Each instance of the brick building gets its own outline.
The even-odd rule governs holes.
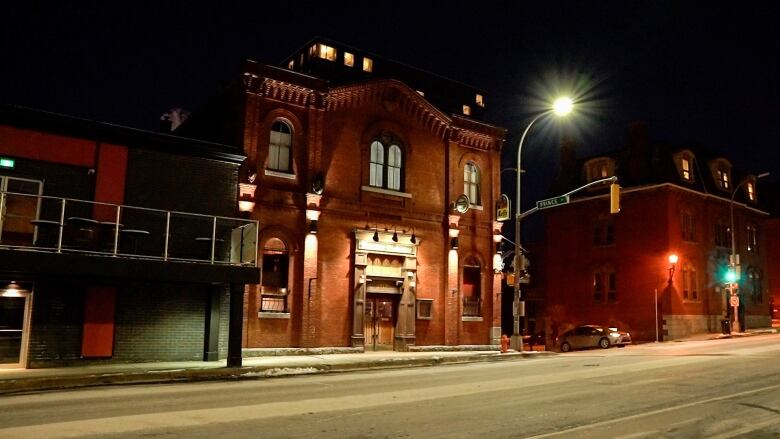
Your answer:
[[[576,195],[569,204],[545,210],[545,233],[538,270],[543,270],[533,287],[536,297],[545,297],[542,314],[549,332],[554,335],[574,325],[591,323],[613,326],[630,331],[636,341],[655,340],[657,327],[660,339],[674,339],[697,333],[720,332],[722,319],[727,316],[733,320],[724,283],[731,247],[730,201],[733,197],[735,249],[740,258],[739,320],[749,328],[769,326],[767,283],[767,250],[764,237],[768,214],[761,204],[763,193],[755,175],[734,170],[727,158],[697,146],[674,146],[647,143],[644,126],[632,126],[628,147],[612,153],[577,160],[575,148],[568,143],[561,148],[561,170],[552,192],[559,195],[595,179],[617,175],[622,188],[621,212],[610,216],[608,186]],[[672,266],[668,257],[675,253],[680,260]]]
[[[260,222],[259,252],[263,261],[261,285],[247,288],[245,303],[245,347],[271,347],[343,347],[406,350],[423,345],[482,345],[498,342],[500,322],[499,278],[493,271],[494,235],[500,233],[493,209],[499,190],[500,151],[506,131],[482,121],[486,96],[481,90],[319,37],[303,47],[277,67],[246,61],[238,78],[180,128],[182,134],[243,145],[247,158],[240,173],[240,202],[248,216]]]
[[[13,106],[1,106],[0,111],[0,314],[0,367],[39,367],[97,362],[121,362],[183,360],[214,360],[230,356],[232,364],[240,364],[241,310],[244,285],[260,280],[255,262],[256,222],[235,218],[238,168],[246,156],[237,148]]]

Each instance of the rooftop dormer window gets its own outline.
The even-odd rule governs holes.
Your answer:
[[[746,193],[749,200],[752,201],[756,201],[755,184],[753,181],[748,181],[745,186]]]
[[[482,95],[480,94],[476,94],[476,100],[475,98],[476,104],[480,107],[484,107],[484,99]]]
[[[363,59],[363,71],[369,73],[373,71],[373,61],[371,58],[365,57]]]
[[[290,60],[288,64],[288,69],[293,70],[294,68],[295,61],[294,60]]]
[[[354,65],[354,56],[353,54],[348,52],[344,52],[344,65],[349,67],[353,67]]]
[[[463,106],[462,110],[463,114],[468,116],[471,115],[471,107],[467,105],[463,105]]]
[[[609,177],[614,175],[615,167],[614,159],[606,158],[596,158],[585,163],[585,173],[587,182],[591,182],[600,179]]]
[[[684,181],[690,183],[694,182],[694,175],[693,171],[694,161],[694,156],[692,152],[688,150],[684,150],[674,154],[674,159],[680,178]]]
[[[710,162],[710,168],[714,179],[719,189],[726,191],[730,191],[732,188],[731,169],[731,165],[729,161],[721,158]]]
[[[318,56],[323,59],[331,61],[335,61],[337,53],[336,49],[330,46],[323,44],[318,44]]]

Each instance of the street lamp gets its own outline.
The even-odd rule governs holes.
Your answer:
[[[520,287],[521,271],[524,265],[523,260],[524,256],[521,244],[521,175],[522,177],[521,155],[522,147],[527,134],[535,122],[544,116],[552,113],[558,116],[565,116],[571,112],[573,108],[573,100],[567,97],[562,97],[557,99],[549,109],[535,116],[527,126],[524,131],[519,142],[517,150],[517,165],[516,170],[517,174],[516,187],[515,240],[514,279],[513,325],[513,332],[512,341],[518,350],[522,352],[523,346],[522,338],[520,334]]]
[[[734,198],[740,187],[752,179],[744,178],[733,190],[730,197],[730,204],[731,250],[731,254],[729,262],[730,271],[728,280],[729,284],[730,296],[738,296],[739,266],[738,256],[736,253],[736,235],[734,225]],[[738,298],[732,302],[734,318],[734,332],[741,332],[738,313]],[[755,181],[770,175],[769,171],[756,176]],[[736,301],[736,305],[733,304]]]

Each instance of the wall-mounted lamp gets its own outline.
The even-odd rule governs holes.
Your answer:
[[[318,232],[318,221],[316,220],[311,220],[309,224],[309,233],[312,234],[317,234]]]
[[[416,236],[415,234],[414,227],[412,230],[412,234],[410,240],[410,241],[412,244],[416,244],[417,242]]]
[[[397,231],[396,227],[394,225],[394,232],[392,237],[392,241],[394,242],[398,242],[398,238]]]
[[[673,282],[673,277],[676,269],[676,265],[679,259],[677,255],[675,254],[671,254],[668,256],[668,260],[670,264],[669,271],[668,283],[670,288]]]
[[[375,225],[375,231],[372,238],[374,242],[379,242],[379,237],[376,223]]]
[[[457,237],[453,237],[450,241],[451,249],[456,250],[454,249],[458,249],[458,239]]]

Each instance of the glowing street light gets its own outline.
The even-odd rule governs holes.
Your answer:
[[[521,155],[522,147],[526,136],[535,122],[541,118],[551,113],[560,116],[564,116],[570,113],[573,108],[573,99],[566,97],[561,97],[554,101],[553,105],[547,110],[535,116],[527,126],[524,131],[519,142],[517,150],[517,164],[516,171],[517,175],[516,190],[515,235],[514,284],[513,319],[513,332],[512,341],[514,346],[517,346],[517,350],[522,351],[523,345],[522,338],[520,334],[520,318],[521,310],[520,291],[521,271],[525,265],[523,251],[521,244],[521,175],[522,177]]]

